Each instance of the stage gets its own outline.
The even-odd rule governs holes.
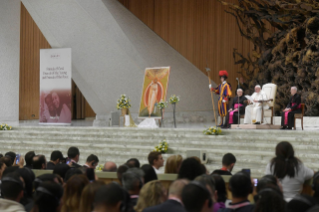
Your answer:
[[[185,124],[179,124],[177,129],[169,128],[147,129],[116,127],[95,127],[89,126],[92,120],[73,122],[73,126],[67,127],[37,126],[36,122],[25,122],[21,123],[11,131],[0,131],[0,142],[2,154],[9,151],[13,151],[17,153],[24,154],[32,149],[38,154],[43,154],[49,159],[51,152],[55,150],[61,150],[66,157],[66,150],[71,146],[77,146],[80,150],[80,163],[84,164],[85,160],[89,154],[97,154],[102,164],[106,161],[114,161],[118,165],[125,163],[127,159],[134,157],[139,159],[143,165],[147,162],[147,155],[161,140],[166,139],[169,144],[169,152],[163,155],[166,160],[171,154],[180,154],[186,158],[186,150],[201,150],[207,152],[208,159],[207,168],[210,172],[221,167],[221,160],[224,153],[231,152],[236,156],[237,162],[234,171],[238,171],[244,168],[250,168],[252,171],[252,176],[258,177],[263,175],[267,164],[273,156],[276,144],[281,141],[288,141],[292,143],[295,149],[297,156],[309,167],[317,171],[319,167],[319,164],[315,162],[319,157],[318,151],[319,147],[319,132],[317,127],[311,127],[305,126],[305,130],[302,132],[299,126],[297,130],[261,130],[231,129],[223,130],[223,135],[215,136],[202,135],[202,131],[207,127],[213,125],[213,123],[205,123],[197,124],[193,123]]]

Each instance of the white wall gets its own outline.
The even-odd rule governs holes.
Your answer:
[[[1,0],[0,3],[0,123],[17,123],[19,119],[19,68],[20,46],[20,0]]]

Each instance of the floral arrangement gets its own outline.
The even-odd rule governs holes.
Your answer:
[[[171,104],[175,104],[179,102],[180,100],[179,96],[173,95],[172,95],[169,100],[169,101]]]
[[[12,127],[7,125],[8,124],[3,124],[1,125],[0,126],[0,130],[12,130]]]
[[[118,111],[120,109],[129,109],[131,106],[129,97],[128,99],[125,94],[122,94],[120,98],[121,99],[118,99],[117,103],[117,107]]]
[[[166,153],[168,150],[169,145],[168,144],[166,141],[167,140],[164,140],[160,142],[159,145],[155,146],[154,151],[155,152]]]
[[[221,135],[222,133],[222,132],[221,128],[211,127],[210,127],[202,132],[204,133],[202,134],[207,135]]]
[[[157,105],[157,106],[159,109],[163,109],[167,107],[167,102],[164,102],[162,99]]]
[[[103,164],[99,164],[96,168],[96,171],[103,171],[104,167]]]

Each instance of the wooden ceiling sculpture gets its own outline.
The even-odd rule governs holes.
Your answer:
[[[290,94],[290,87],[295,85],[302,94],[302,100],[306,106],[306,115],[311,116],[315,116],[319,115],[319,31],[319,1],[311,0],[238,0],[238,4],[229,3],[227,0],[217,0],[228,7],[227,12],[236,18],[239,29],[242,36],[254,43],[255,47],[254,51],[246,56],[241,54],[234,49],[233,55],[235,60],[235,64],[241,65],[242,75],[249,83],[249,92],[252,92],[255,85],[272,82],[278,85],[278,90],[276,100],[276,112],[277,114],[285,107],[288,102]]]

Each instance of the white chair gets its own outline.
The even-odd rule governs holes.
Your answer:
[[[272,99],[273,100],[268,102],[269,108],[270,109],[264,109],[264,113],[262,119],[263,122],[265,116],[266,117],[270,117],[271,119],[271,124],[273,124],[274,111],[274,107],[276,98],[277,89],[277,85],[272,83],[270,83],[263,85],[262,90],[263,91],[264,91],[267,96],[268,99]]]

